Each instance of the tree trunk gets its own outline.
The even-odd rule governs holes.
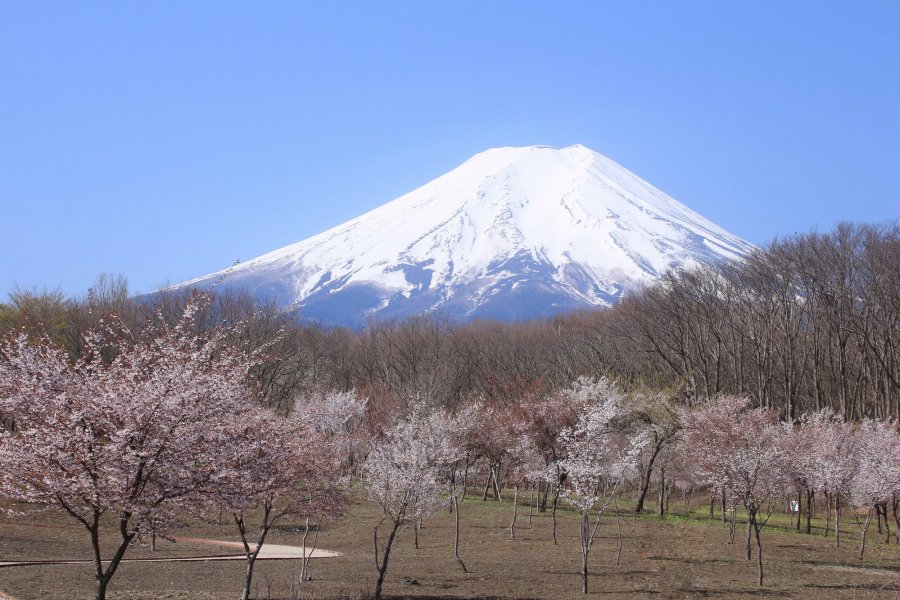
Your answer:
[[[761,586],[763,585],[763,555],[761,543],[760,532],[761,528],[756,526],[754,518],[754,523],[755,537],[757,546],[758,568],[758,585]]]
[[[468,482],[468,472],[469,468],[468,463],[468,454],[467,456],[467,461],[466,466],[463,473],[463,479],[462,496],[461,501],[464,501],[466,497]]]
[[[729,525],[729,535],[728,544],[733,544],[735,536],[736,528],[736,512],[733,508],[730,512]]]
[[[616,513],[617,534],[618,540],[618,548],[616,561],[616,565],[620,564],[623,547],[623,542],[621,524],[620,514],[617,506],[615,507]]]
[[[861,545],[859,555],[860,560],[863,558],[865,549],[867,532],[870,525],[873,513],[873,509],[870,507],[867,516],[863,525],[861,529]]]
[[[557,485],[552,505],[552,535],[554,544],[557,545],[558,544],[557,535],[557,518],[556,516],[558,501],[560,494],[560,487],[561,486]]]
[[[309,530],[309,517],[307,517],[305,521],[305,528],[304,533],[302,537],[302,553],[300,579],[301,584],[306,581],[307,571],[307,561],[306,544],[308,536]]]
[[[272,509],[272,505],[267,500],[264,504],[261,532],[253,550],[251,552],[246,533],[246,527],[242,516],[238,513],[234,514],[234,519],[238,528],[245,552],[247,563],[245,574],[244,586],[242,594],[242,600],[248,600],[252,583],[252,579],[255,562],[264,543],[268,532],[274,521],[270,522],[269,519]]]
[[[581,573],[582,577],[582,587],[583,594],[588,594],[588,560],[590,545],[590,529],[587,514],[582,514],[581,525],[582,559],[582,569]]]
[[[534,504],[535,485],[533,482],[531,485],[531,491],[529,505],[529,510],[528,523],[530,524],[532,523],[532,519]]]
[[[840,497],[835,493],[835,520],[834,522],[836,544],[839,548],[840,544]]]
[[[311,554],[314,552],[317,545],[317,540],[319,529],[318,525],[312,548],[308,554],[307,552],[307,543],[310,521],[308,516],[305,521],[305,528],[302,540],[302,552],[303,556],[301,564],[300,582],[302,583],[311,580],[311,576],[309,574],[309,565],[311,558]]]
[[[513,516],[512,521],[510,527],[510,531],[511,539],[515,539],[515,530],[517,518],[517,514],[518,504],[517,502],[519,493],[519,485],[515,483],[514,488],[513,509]]]
[[[891,536],[890,523],[889,519],[888,514],[887,502],[885,500],[884,507],[884,518],[885,530],[886,534],[885,541],[886,544],[890,544]]]
[[[89,530],[91,537],[92,548],[94,557],[95,575],[97,586],[97,600],[105,600],[106,589],[108,584],[108,580],[105,576],[103,568],[99,538],[99,513],[94,512],[93,521]]]
[[[726,491],[724,486],[721,491],[721,499],[722,521],[723,525],[726,521]]]
[[[258,549],[257,551],[248,556],[245,574],[244,585],[242,593],[241,600],[249,600],[250,589],[251,587],[254,567],[256,558],[258,555]]]
[[[746,538],[746,560],[752,560],[752,549],[751,545],[752,541],[752,533],[754,528],[753,517],[753,513],[748,511],[747,535]]]
[[[380,600],[381,596],[383,583],[385,576],[392,547],[397,533],[403,523],[394,521],[391,533],[388,539],[380,565],[377,564],[377,527],[375,532],[376,546],[376,564],[378,572],[378,576],[373,596],[374,600]]]
[[[642,477],[640,491],[635,505],[634,512],[639,513],[643,511],[644,502],[649,489],[653,466],[655,460],[660,450],[657,444],[654,444],[654,449],[648,461],[646,470]],[[655,432],[653,436],[657,436]]]
[[[466,566],[459,555],[459,542],[460,526],[459,507],[456,496],[454,494],[452,501],[454,505],[455,523],[454,550],[454,556],[456,560],[461,567],[464,573],[468,573]]]
[[[106,596],[106,592],[109,580],[102,576],[97,578],[97,589],[96,600],[105,600]]]
[[[878,533],[880,534],[886,531],[886,544],[890,543],[891,535],[887,500],[875,504],[876,516],[878,520]],[[884,524],[882,529],[882,519]]]
[[[492,469],[491,479],[493,483],[493,486],[495,498],[498,502],[502,502],[502,498],[501,491],[499,484],[498,478],[500,467],[500,463],[498,463],[496,467]]]
[[[881,503],[877,503],[874,505],[875,509],[875,514],[877,526],[877,531],[880,535],[883,531],[882,522]]]
[[[807,489],[806,522],[806,533],[809,534],[811,533],[811,522],[813,511],[814,493],[812,489]]]
[[[892,494],[892,511],[894,516],[895,526],[895,533],[896,543],[900,546],[900,494]]]
[[[103,568],[99,537],[99,513],[94,513],[92,522],[87,525],[90,533],[94,557],[97,600],[105,600],[108,586],[135,534],[129,534],[127,528],[130,515],[126,515],[121,518],[119,523],[120,543],[105,570]]]
[[[665,513],[665,507],[666,483],[665,478],[664,469],[660,471],[660,478],[658,494],[658,512],[659,516],[663,516]]]

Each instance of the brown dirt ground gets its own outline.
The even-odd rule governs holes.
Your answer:
[[[734,545],[727,545],[727,529],[717,520],[710,521],[702,508],[671,507],[681,514],[664,519],[651,515],[622,517],[624,544],[620,565],[614,565],[618,546],[615,517],[606,518],[591,554],[590,596],[606,598],[900,598],[900,548],[871,531],[865,560],[857,560],[858,534],[849,514],[841,548],[835,548],[833,538],[789,532],[785,517],[776,515],[763,533],[766,586],[756,587],[756,561],[745,561],[741,529]],[[461,554],[471,572],[465,575],[452,558],[453,518],[445,511],[426,522],[420,534],[420,550],[414,549],[412,530],[403,530],[390,563],[384,594],[390,598],[459,598],[547,599],[580,598],[580,551],[577,516],[561,510],[559,545],[552,544],[549,514],[536,515],[529,525],[527,506],[520,505],[516,540],[509,539],[510,500],[482,502],[470,496],[462,505]],[[342,557],[313,560],[313,580],[297,587],[298,560],[274,560],[257,563],[255,597],[284,599],[329,598],[365,598],[376,581],[371,534],[379,513],[369,504],[359,501],[343,519],[323,526],[318,546],[343,553]],[[244,566],[237,562],[123,563],[109,587],[110,600],[188,599],[207,600],[239,597]],[[90,558],[87,532],[72,526],[75,521],[54,511],[0,520],[0,561]],[[91,564],[0,567],[0,591],[17,599],[90,599],[94,590]],[[197,523],[176,535],[225,540],[236,539],[233,526]],[[209,555],[209,546],[187,542],[171,543],[160,541],[153,557]],[[285,522],[269,537],[272,543],[300,545],[303,523]],[[147,546],[134,546],[125,558],[151,557]]]

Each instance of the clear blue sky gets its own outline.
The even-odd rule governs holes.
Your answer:
[[[608,156],[727,229],[755,243],[815,227],[827,231],[836,220],[879,221],[900,217],[900,1],[522,2],[51,2],[23,0],[0,3],[0,298],[16,284],[82,293],[100,272],[122,272],[139,291],[213,271],[318,233],[419,186],[490,146],[582,143]]]

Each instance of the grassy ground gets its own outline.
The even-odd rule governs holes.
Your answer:
[[[900,598],[900,549],[871,531],[865,560],[857,560],[858,534],[849,514],[845,516],[842,548],[835,547],[833,538],[822,539],[819,519],[813,536],[792,532],[786,516],[775,515],[763,534],[766,586],[756,586],[756,561],[745,561],[741,525],[734,545],[727,545],[727,528],[716,519],[709,520],[707,506],[694,506],[672,505],[673,515],[663,518],[648,514],[635,518],[623,511],[622,528],[624,546],[619,566],[615,562],[618,546],[615,517],[606,518],[591,554],[591,596],[607,598]],[[516,541],[509,539],[511,500],[483,502],[470,497],[461,505],[461,554],[471,572],[465,575],[452,558],[453,517],[445,511],[426,522],[420,534],[420,550],[414,549],[412,530],[403,530],[390,564],[385,589],[387,598],[580,598],[580,551],[577,516],[565,510],[559,514],[559,545],[552,544],[550,514],[537,515],[528,523],[528,507],[520,504]],[[321,548],[343,552],[343,557],[316,560],[311,567],[314,580],[297,587],[298,560],[258,562],[256,598],[365,598],[375,584],[372,531],[378,515],[373,507],[360,501],[344,519],[324,526],[318,541]],[[238,598],[244,569],[242,562],[204,562],[196,563],[124,563],[111,583],[109,597],[117,600]],[[0,561],[90,558],[86,532],[73,527],[72,519],[50,512],[0,521]],[[92,598],[92,566],[84,564],[0,568],[0,591],[20,600]],[[161,542],[153,557],[209,555],[210,546]],[[233,527],[198,523],[178,535],[236,540]],[[269,538],[272,543],[300,545],[302,523],[287,522]],[[147,546],[136,546],[128,551],[127,558],[152,556]]]

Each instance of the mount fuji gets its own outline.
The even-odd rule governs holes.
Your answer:
[[[358,327],[370,319],[389,319],[436,311],[455,319],[493,318],[508,321],[549,315],[581,307],[610,305],[628,291],[657,279],[664,271],[743,257],[753,246],[712,223],[611,160],[581,145],[559,148],[540,146],[495,148],[479,153],[448,173],[380,207],[318,235],[239,264],[224,278],[224,286],[245,289],[258,298],[273,298],[281,306],[313,321]],[[178,287],[209,287],[224,271],[181,283]]]

